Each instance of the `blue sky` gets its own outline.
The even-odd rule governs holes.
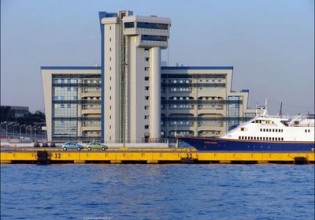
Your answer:
[[[114,0],[110,1],[100,0],[1,0],[1,105],[16,105],[29,106],[31,110],[44,110],[40,70],[40,66],[61,65],[70,66],[77,65],[82,66],[100,64],[100,30],[98,16],[99,11],[115,12],[126,9],[131,10],[137,15],[157,15],[163,17],[169,17],[172,21],[171,33],[168,50],[163,51],[162,58],[172,65],[211,66],[234,66],[234,71],[232,87],[236,91],[243,89],[250,89],[249,107],[263,104],[267,97],[270,113],[276,114],[279,110],[280,102],[283,102],[283,112],[290,114],[314,112],[314,0],[201,0],[197,1],[189,0],[161,0],[157,1],[149,0]]]

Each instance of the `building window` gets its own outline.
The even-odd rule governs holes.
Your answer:
[[[149,62],[147,61],[149,61],[149,57],[145,57],[145,61]]]
[[[145,77],[145,81],[149,81],[149,77]]]
[[[149,129],[149,125],[145,125],[145,129]]]
[[[141,22],[137,22],[137,28],[153,29],[168,30],[168,24],[155,23]]]
[[[125,22],[124,25],[125,28],[134,28],[134,22]]]
[[[149,71],[149,67],[145,67],[144,69],[145,71]]]
[[[141,40],[144,41],[167,41],[167,36],[163,36],[149,35],[141,35]]]

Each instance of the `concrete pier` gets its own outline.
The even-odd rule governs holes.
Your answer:
[[[207,163],[230,164],[253,164],[280,163],[303,164],[314,164],[315,158],[314,152],[289,152],[277,153],[245,152],[200,152],[190,148],[172,148],[150,149],[140,149],[124,148],[110,149],[106,151],[63,151],[58,148],[18,148],[5,151],[1,151],[1,164],[28,163],[43,163],[47,164],[62,163],[76,163],[80,164],[85,163],[106,163],[113,164],[136,163],[158,164],[163,163]]]

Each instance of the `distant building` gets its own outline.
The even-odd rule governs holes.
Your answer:
[[[134,16],[131,11],[122,11],[118,13],[100,12],[101,38],[101,67],[41,67],[45,103],[45,107],[48,141],[64,141],[72,139],[85,142],[96,139],[109,143],[159,142],[166,138],[173,138],[179,135],[204,136],[216,136],[221,135],[238,124],[254,116],[255,111],[247,109],[248,91],[238,92],[231,92],[233,67],[214,67],[210,66],[192,67],[187,66],[175,67],[161,67],[161,49],[167,48],[171,23],[170,19],[153,16]]]
[[[0,106],[3,108],[8,108],[11,112],[15,118],[23,117],[31,112],[29,112],[29,107],[21,106]]]

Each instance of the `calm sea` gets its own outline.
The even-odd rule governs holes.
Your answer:
[[[105,165],[87,164],[79,165],[70,164],[66,165],[1,165],[1,219],[71,219],[94,220],[149,219],[287,219],[314,219],[314,165],[308,165],[190,165],[148,165],[142,164]]]

